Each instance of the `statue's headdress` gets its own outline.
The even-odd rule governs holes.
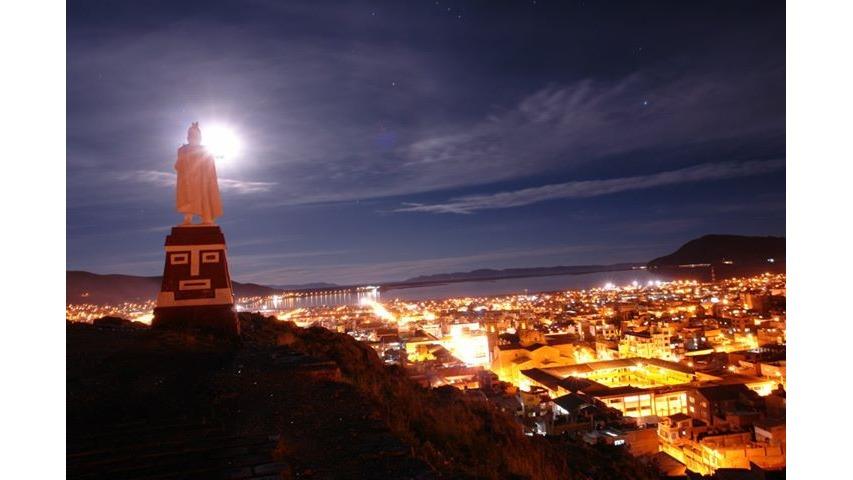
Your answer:
[[[187,140],[190,145],[201,145],[201,131],[198,125],[198,122],[193,122],[189,128],[187,134]]]

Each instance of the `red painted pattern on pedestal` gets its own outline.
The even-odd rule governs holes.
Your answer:
[[[162,283],[154,315],[154,326],[209,327],[220,330],[224,329],[232,333],[239,330],[233,310],[233,292],[227,263],[225,237],[218,226],[188,225],[173,227],[165,243],[166,256]]]

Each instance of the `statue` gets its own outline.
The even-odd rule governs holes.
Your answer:
[[[178,151],[178,157],[175,167],[177,174],[177,181],[176,204],[177,211],[184,214],[183,225],[191,225],[194,214],[200,216],[202,225],[213,225],[216,218],[222,216],[222,205],[218,185],[214,157],[201,143],[201,132],[197,122],[193,122],[188,130],[187,137],[188,144],[181,146]]]
[[[161,286],[152,321],[152,327],[157,329],[202,330],[233,338],[240,335],[240,325],[234,309],[233,289],[227,263],[227,249],[225,237],[220,227],[214,224],[215,219],[222,215],[222,207],[213,155],[201,143],[201,131],[195,121],[189,128],[187,137],[188,143],[180,147],[176,164],[177,180],[176,209],[185,216],[183,224],[172,228],[165,240],[165,261]],[[195,214],[201,217],[201,225],[191,223]]]

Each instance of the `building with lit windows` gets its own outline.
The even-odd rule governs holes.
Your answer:
[[[705,421],[681,414],[676,414],[662,419],[658,424],[657,434],[661,450],[685,465],[690,470],[705,475],[711,475],[718,469],[727,468],[749,469],[751,463],[765,469],[779,469],[785,467],[784,425],[780,428],[755,426],[754,433],[752,428],[716,428],[708,425]],[[770,441],[774,432],[777,435],[775,441]]]
[[[634,357],[664,359],[674,360],[676,357],[675,351],[671,343],[673,335],[673,330],[668,327],[641,331],[628,331],[624,332],[618,344],[619,356],[622,358],[630,358]]]
[[[711,426],[749,426],[761,416],[761,408],[763,404],[757,393],[743,384],[701,386],[690,390],[687,395],[688,413],[691,417],[699,419]]]
[[[655,359],[632,358],[596,362],[567,366],[530,369],[521,371],[523,384],[542,387],[551,392],[552,397],[575,392],[581,392],[598,400],[605,406],[617,410],[626,416],[637,417],[663,416],[686,412],[687,405],[686,394],[695,378],[692,370],[679,364]]]
[[[502,381],[510,382],[522,388],[530,387],[521,373],[524,370],[575,364],[575,360],[573,356],[564,355],[558,348],[537,343],[530,345],[499,345],[494,352],[494,360],[492,364],[492,369]]]
[[[509,343],[500,343],[493,345],[491,370],[497,374],[501,380],[512,383],[526,389],[530,385],[521,373],[524,370],[572,365],[578,363],[579,358],[578,354],[583,352],[567,337],[563,335],[545,336],[540,333],[531,331],[521,331],[518,336],[520,341]],[[592,358],[594,352],[589,349],[587,358]]]

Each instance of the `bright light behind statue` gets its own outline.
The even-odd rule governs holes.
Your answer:
[[[202,134],[202,143],[215,157],[218,164],[225,163],[230,163],[241,151],[242,144],[239,138],[233,129],[223,125],[212,125],[203,127]]]

